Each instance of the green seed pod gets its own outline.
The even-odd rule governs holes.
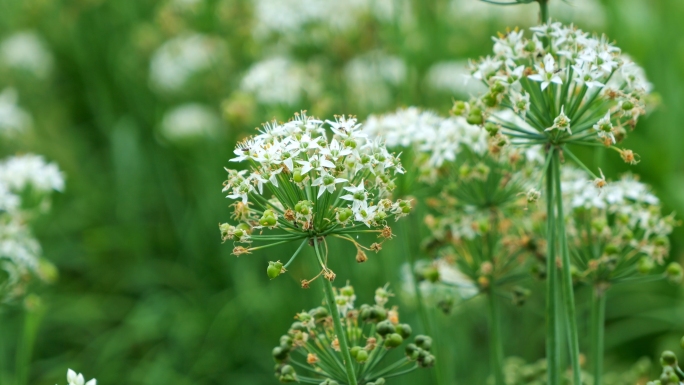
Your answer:
[[[385,320],[387,317],[387,313],[385,309],[377,305],[376,305],[372,307],[371,306],[369,320],[371,322],[377,322]]]
[[[420,349],[413,343],[411,343],[406,346],[405,351],[406,355],[411,359],[416,359],[420,351]]]
[[[633,103],[629,101],[626,101],[622,103],[622,109],[626,111],[626,110],[630,110],[634,108],[634,104]]]
[[[364,304],[360,307],[359,312],[359,318],[364,322],[370,322],[371,320],[372,314],[372,310],[371,306],[367,304]]]
[[[402,344],[403,340],[403,339],[400,334],[395,333],[393,333],[388,335],[384,343],[384,346],[389,349],[395,348]]]
[[[469,124],[474,125],[478,125],[482,124],[483,120],[481,113],[477,114],[475,114],[471,112],[467,117],[466,120]]]
[[[611,244],[609,244],[605,246],[604,250],[604,254],[609,255],[614,255],[618,253],[619,252],[619,248],[617,245]]]
[[[305,331],[307,330],[303,323],[299,321],[297,321],[293,323],[290,329],[296,331]]]
[[[490,107],[494,107],[496,106],[498,101],[496,95],[490,92],[491,93],[488,93],[482,97],[482,101],[486,106]],[[469,115],[468,120],[470,117]]]
[[[660,362],[663,367],[668,366],[673,366],[671,367],[677,366],[677,358],[675,354],[671,351],[664,351],[661,356],[660,361]]]
[[[271,261],[270,263],[269,261],[269,265],[267,268],[267,274],[270,279],[273,279],[277,277],[281,274],[283,267],[282,263],[278,261],[276,262]]]
[[[385,320],[378,323],[376,328],[376,332],[383,337],[384,337],[388,334],[395,333],[396,329],[394,325],[388,320]]]
[[[358,363],[361,363],[366,362],[369,356],[368,351],[362,349],[358,351],[356,356],[354,357]]]
[[[465,111],[466,107],[465,102],[461,101],[455,101],[451,110],[452,113],[457,116],[462,116]]]
[[[285,349],[279,346],[277,347],[276,347],[272,350],[272,354],[276,362],[281,362],[286,361],[289,355],[289,349]]]
[[[294,182],[299,183],[300,183],[304,180],[305,176],[301,174],[302,169],[300,168],[298,168],[294,170],[293,174],[293,178]]]
[[[505,87],[502,83],[497,81],[491,88],[491,90],[492,92],[497,94],[501,93],[505,91]]]
[[[280,370],[281,376],[280,374],[279,380],[282,382],[296,382],[297,380],[296,373],[293,367],[289,365],[283,365]]]
[[[292,347],[293,343],[293,341],[291,337],[287,335],[283,335],[280,339],[280,347],[284,349],[286,348],[289,349]]]
[[[669,280],[674,283],[679,283],[682,281],[682,277],[683,273],[682,268],[680,264],[676,262],[672,262],[667,266],[666,270],[666,274]]]
[[[363,349],[359,346],[355,346],[350,349],[350,354],[352,358],[356,358],[356,355],[357,357],[359,351]]]
[[[485,126],[485,130],[489,133],[490,136],[495,136],[499,131],[499,127],[497,124],[490,122],[486,122],[484,128]]]
[[[663,385],[679,385],[679,379],[673,367],[667,366],[668,367],[664,367],[660,379]]]
[[[396,332],[396,333],[401,334],[402,338],[406,339],[411,336],[412,331],[411,326],[407,324],[399,324],[395,326]]]
[[[313,309],[309,312],[312,317],[317,320],[327,317],[329,314],[328,309],[322,306],[321,306],[314,309]]]
[[[431,337],[424,335],[419,335],[415,337],[415,344],[420,348],[428,351],[431,349],[432,341]]]
[[[424,368],[428,368],[433,366],[435,362],[435,359],[433,355],[427,355],[423,360],[419,360],[418,362],[419,366],[423,367]]]
[[[642,256],[644,257],[641,257],[637,264],[637,269],[639,273],[643,274],[647,274],[651,272],[654,268],[655,266],[655,262],[650,258],[646,256]]]

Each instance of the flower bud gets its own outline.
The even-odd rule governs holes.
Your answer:
[[[388,334],[394,333],[396,332],[396,328],[395,327],[389,320],[384,320],[386,321],[379,322],[377,325],[376,329],[377,333],[383,337],[384,337]]]
[[[279,276],[283,271],[283,264],[279,261],[276,262],[270,261],[268,266],[267,269],[267,274],[270,279],[273,279]]]
[[[671,351],[664,351],[661,356],[660,361],[660,362],[663,367],[668,366],[674,367],[677,366],[677,358],[675,354]]]
[[[680,264],[676,262],[672,262],[667,266],[666,271],[666,275],[669,280],[674,283],[681,283],[683,275],[683,273],[682,268]]]
[[[289,349],[292,347],[293,343],[293,341],[291,337],[287,335],[283,335],[280,339],[280,347],[284,349]]]
[[[409,324],[399,324],[395,326],[396,332],[402,336],[402,338],[406,339],[411,336],[412,330]]]
[[[433,366],[435,362],[435,359],[433,355],[429,354],[423,358],[418,360],[419,367],[420,366],[424,368],[428,368]]]
[[[281,362],[286,361],[289,355],[289,348],[284,348],[280,346],[277,346],[279,347],[275,347],[272,351],[272,354],[276,362]]]
[[[395,348],[402,344],[403,340],[403,339],[400,334],[395,333],[393,333],[388,335],[384,343],[384,346],[389,349]]]
[[[406,345],[405,352],[408,358],[413,360],[417,359],[420,349],[413,343]]]
[[[280,370],[281,376],[280,374],[279,380],[282,382],[293,382],[297,381],[296,373],[293,367],[289,365],[283,365]]]
[[[486,122],[484,128],[485,126],[485,130],[489,133],[490,136],[494,136],[498,133],[500,129],[498,125],[494,123],[490,122]]]
[[[355,358],[357,362],[362,363],[366,361],[367,361],[369,355],[367,351],[363,349],[362,349],[358,351],[356,356],[353,358]]]
[[[415,344],[420,348],[428,351],[431,349],[432,341],[431,337],[424,335],[417,335],[415,339]]]
[[[465,112],[466,106],[465,102],[461,101],[455,101],[451,110],[451,111],[454,115],[461,116]]]
[[[679,385],[679,379],[673,367],[668,366],[663,368],[663,371],[661,375],[660,380],[662,383],[662,385]]]
[[[648,274],[654,269],[655,265],[654,261],[650,258],[646,256],[642,256],[644,257],[641,257],[637,264],[637,269],[639,273],[644,274]]]

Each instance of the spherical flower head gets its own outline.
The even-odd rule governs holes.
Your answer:
[[[563,170],[562,188],[564,201],[569,210],[568,232],[571,248],[575,248],[576,266],[586,266],[587,273],[582,276],[588,279],[601,280],[609,285],[614,277],[640,273],[645,274],[651,273],[657,265],[662,265],[669,252],[670,244],[668,238],[675,224],[674,216],[661,214],[660,201],[651,192],[649,186],[639,182],[633,175],[625,175],[620,180],[608,183],[600,190],[592,186],[592,182],[583,171],[567,166]]]
[[[239,255],[293,241],[302,242],[292,261],[307,242],[323,255],[318,257],[323,269],[320,276],[332,281],[336,274],[326,266],[327,256],[327,237],[336,237],[353,243],[357,250],[357,255],[365,255],[364,250],[380,251],[382,242],[392,237],[387,225],[392,218],[396,220],[410,214],[411,201],[389,199],[396,186],[394,179],[404,172],[398,157],[389,152],[381,140],[369,138],[363,127],[354,117],[340,116],[325,121],[309,117],[303,112],[284,124],[276,121],[265,123],[258,134],[241,142],[234,151],[235,157],[230,161],[238,164],[241,169],[226,169],[229,177],[222,186],[229,199],[236,200],[233,218],[239,223],[234,225],[226,223],[219,225],[222,240],[250,244],[249,247],[235,246],[234,254]],[[363,246],[348,234],[362,232],[377,232],[384,240],[373,243],[372,248]],[[251,246],[256,241],[268,241],[267,245]],[[263,234],[267,230],[279,230],[278,234]],[[302,287],[308,287],[311,280],[302,280]],[[356,258],[360,263],[368,258]]]
[[[555,147],[573,144],[594,146],[596,141],[610,147],[625,139],[626,131],[635,127],[639,117],[646,113],[646,103],[651,88],[640,68],[605,36],[591,35],[575,27],[550,22],[526,31],[510,31],[495,38],[493,55],[472,63],[472,77],[481,81],[488,88],[487,92],[460,106],[457,112],[477,111],[478,114],[468,115],[470,123],[485,125],[489,122],[502,125],[501,134],[509,136],[513,146],[527,146],[545,143]],[[500,110],[511,110],[517,118],[501,117]]]

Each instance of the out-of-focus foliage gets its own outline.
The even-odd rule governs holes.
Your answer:
[[[57,383],[68,366],[98,379],[100,384],[276,384],[270,352],[295,311],[320,306],[320,293],[303,292],[296,278],[315,275],[316,264],[299,263],[273,283],[264,273],[267,263],[293,254],[296,244],[236,258],[221,240],[216,225],[231,212],[220,186],[236,141],[254,132],[252,128],[272,118],[285,119],[303,108],[311,115],[356,114],[362,122],[369,114],[387,112],[402,106],[419,105],[446,115],[454,97],[480,93],[477,83],[464,82],[468,57],[476,58],[489,52],[492,35],[508,27],[536,25],[539,11],[535,4],[499,8],[473,0],[354,0],[349,2],[292,0],[55,0],[0,1],[0,90],[13,89],[17,95],[0,94],[0,129],[24,126],[30,131],[12,139],[0,139],[0,157],[33,152],[57,163],[68,177],[64,194],[54,195],[50,214],[35,219],[33,227],[45,257],[59,268],[59,281],[38,291],[46,310],[32,360],[29,383]],[[641,156],[641,163],[631,167],[615,157],[596,159],[580,153],[592,165],[600,164],[609,180],[630,169],[653,187],[666,212],[684,212],[683,108],[684,98],[684,3],[676,0],[575,0],[573,5],[551,0],[551,16],[598,33],[606,32],[645,69],[661,101],[659,109],[644,118],[625,144]],[[618,371],[645,355],[653,356],[677,343],[684,315],[680,292],[664,282],[615,288],[607,308],[606,371]],[[434,311],[436,369],[396,379],[397,384],[429,383],[437,375],[454,383],[473,383],[489,373],[484,305],[478,299],[455,305],[449,315]],[[418,321],[412,296],[403,295],[402,252],[422,239],[418,216],[396,227],[397,237],[357,268],[354,246],[332,241],[330,253],[339,254],[337,279],[351,281],[358,293],[369,293],[388,282],[402,304],[402,317],[412,324]],[[525,308],[503,308],[505,351],[534,363],[544,352],[542,287],[531,280],[533,292]],[[17,339],[5,330],[18,330],[23,316],[18,302],[0,312],[0,364],[12,363]],[[674,229],[671,247],[673,259],[682,259],[684,229]],[[580,320],[588,319],[587,292],[577,294]],[[9,118],[3,106],[10,102],[21,108]],[[9,382],[10,367],[0,367]]]

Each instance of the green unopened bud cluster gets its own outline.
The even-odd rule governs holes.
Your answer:
[[[389,309],[385,307],[391,294],[386,287],[380,288],[375,293],[375,303],[361,305],[358,310],[353,308],[353,301],[356,297],[353,287],[349,285],[335,290],[337,308],[345,319],[343,323],[354,365],[357,370],[359,383],[381,385],[385,383],[383,377],[420,367],[431,367],[436,360],[430,352],[432,341],[430,337],[422,335],[415,336],[412,343],[408,343],[413,331],[409,324],[399,322],[399,314],[396,306]],[[273,349],[272,356],[276,362],[275,375],[282,382],[298,382],[297,371],[308,378],[321,378],[321,384],[346,384],[348,379],[339,377],[339,373],[345,373],[340,345],[334,329],[331,315],[325,307],[317,307],[308,311],[299,313],[287,333],[281,337],[278,345]],[[405,356],[395,363],[396,368],[388,372],[382,372],[382,368],[394,363],[386,363],[386,351],[399,349],[402,345],[406,345]]]

